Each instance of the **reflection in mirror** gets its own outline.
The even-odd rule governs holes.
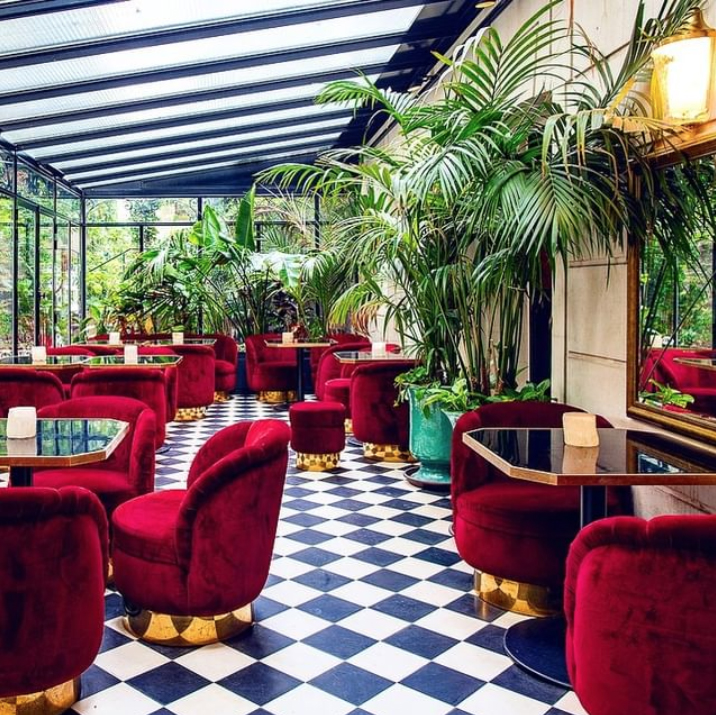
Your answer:
[[[712,156],[698,160],[688,167],[676,166],[666,170],[676,182],[695,180],[694,187],[701,187],[708,197],[699,230],[685,237],[677,237],[672,241],[654,237],[641,247],[639,267],[639,328],[638,401],[642,404],[674,415],[706,420],[716,426],[716,337],[714,275],[716,256],[714,249],[714,214],[716,210],[716,165]]]

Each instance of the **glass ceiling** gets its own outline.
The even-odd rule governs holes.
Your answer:
[[[454,0],[263,0],[255,4],[233,0],[122,0],[89,2],[84,7],[61,11],[32,12],[0,23],[0,138],[28,156],[53,167],[80,188],[101,187],[195,172],[205,182],[208,169],[233,166],[247,184],[256,165],[298,157],[309,162],[323,149],[355,143],[364,133],[366,117],[345,107],[313,105],[315,94],[331,80],[355,77],[357,71],[401,92],[422,79],[434,63],[431,50],[445,51],[477,13],[472,2]]]

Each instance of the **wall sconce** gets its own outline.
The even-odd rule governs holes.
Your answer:
[[[689,125],[707,121],[710,117],[716,43],[716,31],[705,24],[701,10],[696,9],[689,17],[687,24],[675,35],[662,42],[652,53],[654,68],[651,93],[654,111],[657,118],[674,125]]]

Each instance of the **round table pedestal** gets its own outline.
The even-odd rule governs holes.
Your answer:
[[[519,622],[507,629],[504,639],[505,648],[509,656],[520,666],[532,674],[566,688],[572,687],[568,677],[565,657],[566,621],[561,615],[547,618],[537,618]]]

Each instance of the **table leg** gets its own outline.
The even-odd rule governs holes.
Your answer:
[[[33,471],[32,467],[22,466],[10,466],[10,485],[14,487],[28,487],[33,485]]]
[[[305,352],[305,348],[301,347],[297,347],[297,366],[298,371],[297,376],[297,400],[301,403],[305,398],[304,392],[303,367]]]
[[[516,663],[532,674],[561,686],[571,688],[567,671],[565,653],[566,631],[566,621],[563,615],[555,617],[523,621],[508,628],[505,634],[505,650]],[[581,486],[580,499],[580,526],[583,527],[596,520],[607,517],[607,492],[606,487],[598,485]]]

